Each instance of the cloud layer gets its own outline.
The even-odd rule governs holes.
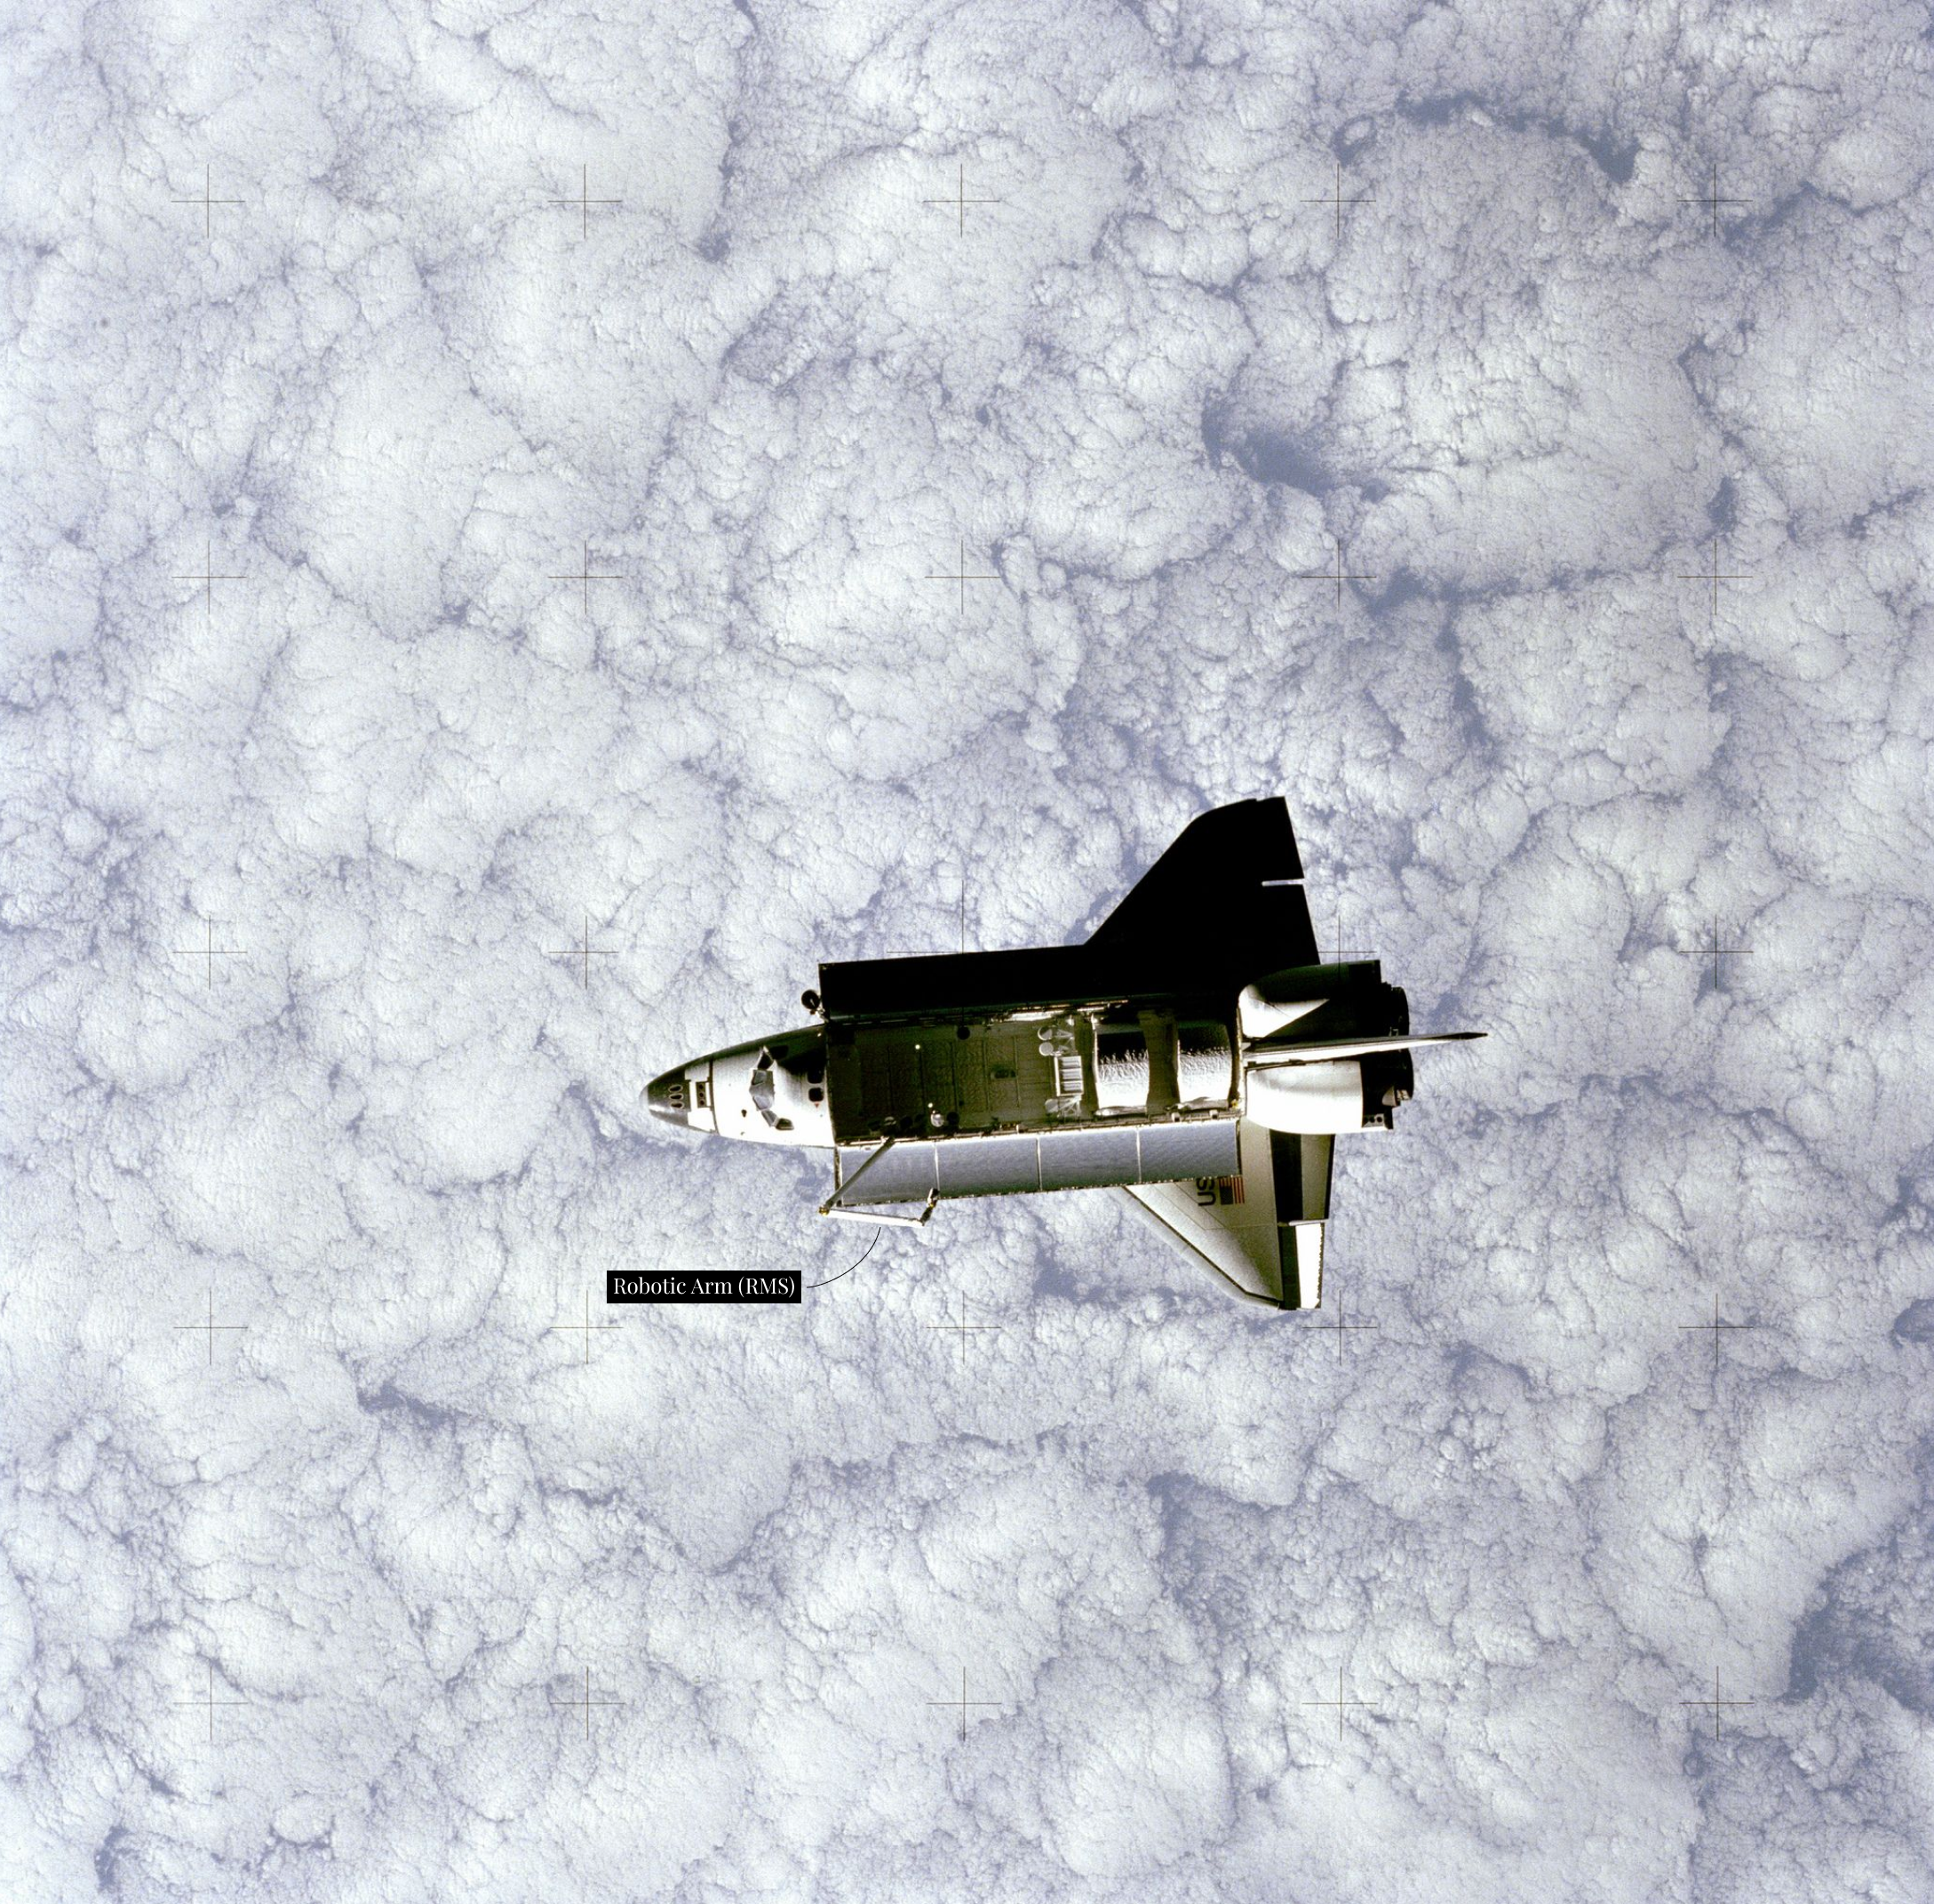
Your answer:
[[[20,1899],[724,1898],[1922,1899],[1934,1891],[1926,1722],[1934,1711],[1930,1046],[1929,44],[1905,6],[1777,20],[1429,9],[656,6],[645,21],[456,3],[395,12],[57,11],[10,37],[6,490],[6,1458],[0,1517],[0,1890]],[[573,1334],[606,1268],[847,1267],[864,1240],[814,1223],[808,1160],[679,1141],[643,1116],[641,1084],[677,1058],[790,1023],[816,960],[1076,937],[1204,806],[1281,791],[1297,820],[1319,936],[1380,952],[1424,1028],[1488,1027],[1486,1045],[1428,1057],[1399,1133],[1340,1145],[1325,1311],[1297,1322],[1233,1305],[1105,1195],[961,1206],[790,1310],[639,1310]]]

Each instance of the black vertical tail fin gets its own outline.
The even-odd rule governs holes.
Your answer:
[[[1302,869],[1285,801],[1279,797],[1232,803],[1205,813],[1190,823],[1088,938],[1087,947],[1108,952],[1130,952],[1181,968],[1214,967],[1218,984],[1232,976],[1238,984],[1266,969],[1316,963],[1317,947],[1301,884]]]

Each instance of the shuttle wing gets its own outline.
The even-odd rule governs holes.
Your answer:
[[[1324,1229],[1327,1218],[1333,1139],[1327,1135],[1292,1135],[1271,1132],[1245,1119],[1237,1126],[1237,1175],[1124,1186],[1123,1191],[1147,1216],[1194,1258],[1207,1264],[1245,1297],[1280,1308],[1311,1309],[1320,1304]]]

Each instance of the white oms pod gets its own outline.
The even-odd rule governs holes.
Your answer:
[[[1318,1135],[1360,1131],[1365,1127],[1361,1064],[1352,1059],[1246,1068],[1243,1115],[1270,1130],[1286,1134]]]
[[[1325,1000],[1300,995],[1301,984],[1307,984],[1310,974],[1305,970],[1277,973],[1246,985],[1238,995],[1238,1024],[1243,1038],[1251,1041],[1265,1039],[1317,1008]]]

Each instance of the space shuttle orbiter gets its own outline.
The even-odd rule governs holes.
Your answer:
[[[1334,1136],[1392,1125],[1396,1107],[1412,1096],[1413,1047],[1484,1035],[1475,1032],[1412,1037],[1405,992],[1382,982],[1379,962],[1319,963],[1287,804],[1279,798],[1224,805],[1196,818],[1084,944],[827,963],[801,1003],[819,1022],[711,1054],[669,1070],[646,1087],[652,1113],[698,1131],[832,1151],[833,1186],[822,1215],[924,1224],[942,1199],[1114,1185],[1244,1297],[1288,1310],[1318,1305]]]

